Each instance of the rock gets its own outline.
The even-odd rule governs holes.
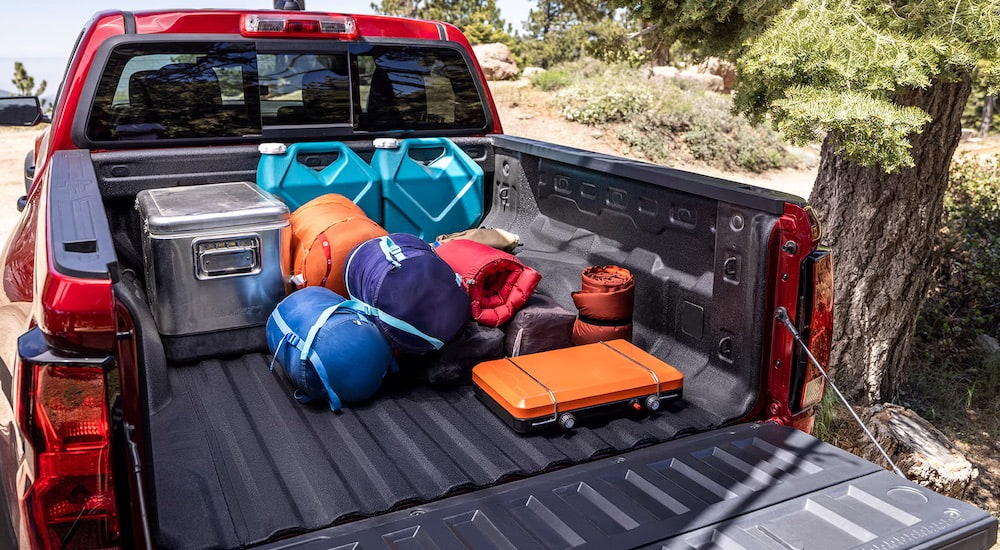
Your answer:
[[[525,67],[521,72],[521,76],[524,78],[529,78],[537,74],[546,72],[546,69],[539,67],[535,67]]]
[[[654,66],[652,70],[653,77],[668,79],[675,79],[679,72],[679,71],[676,67],[668,66]]]
[[[473,46],[473,50],[485,75],[488,80],[506,80],[514,78],[518,75],[519,70],[514,61],[511,51],[505,44],[499,43],[492,43],[488,44],[481,44]]]
[[[813,167],[818,166],[820,157],[820,152],[804,147],[791,147],[785,147],[801,167]]]
[[[680,71],[678,68],[669,66],[657,66],[652,68],[652,73],[651,78],[655,79],[670,80],[689,86],[703,87],[711,91],[722,92],[725,90],[724,81],[722,77],[711,74],[701,73],[695,68],[686,68]]]
[[[972,140],[977,137],[978,133],[977,131],[973,129],[963,128],[961,131],[960,141],[968,141]]]
[[[978,475],[978,471],[945,435],[913,411],[895,404],[886,403],[874,405],[859,411],[859,415],[898,467],[911,480],[947,496],[962,498],[969,485]],[[888,467],[878,450],[856,425],[852,424],[850,436],[845,437],[846,449],[875,463]]]
[[[725,91],[725,87],[723,78],[719,76],[711,74],[700,73],[695,69],[685,69],[676,76],[677,81],[690,85],[702,87],[710,91],[721,92]]]
[[[724,91],[728,92],[732,90],[736,79],[736,68],[734,64],[726,60],[716,57],[709,57],[695,68],[699,73],[716,75],[722,78]]]
[[[480,62],[481,67],[487,80],[492,81],[508,80],[513,79],[517,76],[518,72],[516,65],[493,59],[487,59]]]
[[[976,342],[980,349],[988,355],[1000,355],[1000,342],[991,336],[986,334],[982,334],[977,337]]]
[[[477,58],[480,62],[486,59],[493,59],[512,64],[515,64],[511,50],[505,44],[497,42],[497,43],[478,44],[473,46],[473,50]]]

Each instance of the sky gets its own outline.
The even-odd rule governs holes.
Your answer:
[[[50,92],[54,92],[61,77],[74,42],[81,29],[95,12],[112,9],[138,11],[150,9],[193,8],[269,8],[273,6],[272,0],[39,0],[23,1],[0,0],[5,4],[3,8],[4,30],[0,35],[0,89],[9,90],[13,88],[10,82],[14,61],[23,61],[28,72],[38,80],[48,80]],[[348,13],[371,13],[370,0],[305,0],[308,10]],[[534,0],[496,0],[502,15],[517,31],[526,19]]]

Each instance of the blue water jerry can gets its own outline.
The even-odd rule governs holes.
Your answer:
[[[382,222],[382,202],[379,176],[369,165],[347,146],[340,142],[303,142],[285,146],[281,144],[264,144],[260,146],[261,156],[257,171],[257,183],[259,187],[279,197],[293,211],[309,201],[324,194],[335,193],[348,197],[363,210],[367,216],[377,223]],[[338,155],[333,162],[319,171],[298,161],[299,154],[332,154]]]
[[[463,150],[447,138],[412,138],[401,140],[391,140],[387,147],[379,143],[370,164],[382,180],[383,224],[387,231],[412,234],[431,242],[438,235],[456,232],[477,226],[483,216],[484,190],[483,171]]]

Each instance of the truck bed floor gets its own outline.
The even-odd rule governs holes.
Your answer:
[[[674,409],[643,419],[620,419],[564,433],[524,436],[514,433],[475,398],[469,386],[452,389],[421,387],[383,391],[371,402],[333,413],[324,405],[299,405],[281,375],[268,369],[269,356],[252,354],[237,358],[169,368],[171,400],[151,417],[158,543],[165,548],[243,547],[273,538],[317,529],[347,520],[379,514],[410,504],[429,501],[507,480],[670,439],[694,427],[702,430],[720,420],[687,400]]]

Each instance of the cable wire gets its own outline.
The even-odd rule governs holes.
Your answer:
[[[791,322],[787,310],[783,307],[778,307],[775,314],[775,318],[787,328],[795,340],[805,352],[813,365],[816,367],[840,400],[845,406],[866,435],[872,442],[891,467],[894,473],[903,478],[908,479],[906,477],[889,456],[864,423],[843,394],[839,390],[830,377],[800,337],[799,333]]]

